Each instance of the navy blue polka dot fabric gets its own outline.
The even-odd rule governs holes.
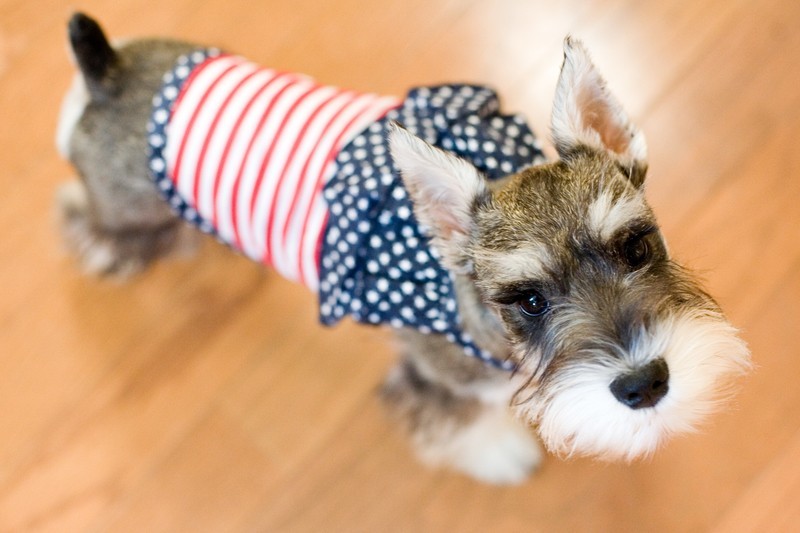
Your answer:
[[[497,359],[476,345],[470,335],[462,330],[451,274],[441,266],[436,250],[430,247],[428,234],[416,221],[398,171],[390,157],[387,136],[390,123],[395,120],[428,143],[453,153],[472,163],[490,179],[498,179],[544,160],[540,147],[523,118],[517,115],[501,115],[497,95],[486,87],[467,85],[444,85],[412,89],[400,108],[390,111],[385,118],[372,124],[338,154],[336,172],[324,189],[324,196],[329,205],[330,216],[322,244],[319,295],[321,322],[331,325],[348,315],[359,322],[413,328],[423,333],[441,334],[463,348],[465,352],[501,369],[513,370],[512,362]]]
[[[197,211],[178,193],[167,171],[166,157],[164,153],[167,142],[167,131],[174,105],[183,87],[193,70],[208,59],[221,55],[221,50],[214,48],[196,49],[190,54],[179,57],[174,68],[163,76],[162,89],[153,97],[153,111],[147,124],[149,165],[152,177],[163,198],[168,202],[177,215],[198,227],[202,232],[218,236],[212,224],[201,217]]]

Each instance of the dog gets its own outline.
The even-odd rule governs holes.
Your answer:
[[[669,437],[693,430],[728,394],[733,379],[749,370],[751,356],[745,343],[695,277],[672,259],[644,193],[647,159],[645,138],[607,88],[582,42],[568,36],[552,111],[551,135],[559,160],[547,162],[523,118],[501,114],[494,92],[481,86],[443,86],[416,89],[404,100],[330,89],[302,76],[262,69],[218,50],[166,39],[134,40],[113,47],[96,21],[80,13],[70,19],[68,33],[78,72],[62,106],[56,144],[81,178],[59,189],[58,204],[67,245],[89,273],[128,275],[188,245],[195,235],[186,221],[319,293],[321,321],[331,324],[348,315],[363,323],[391,325],[400,341],[401,353],[380,394],[424,462],[451,467],[487,483],[521,483],[536,469],[544,455],[528,428],[533,426],[547,449],[558,455],[630,460],[652,454]],[[232,141],[248,123],[264,126],[257,140]],[[213,92],[225,84],[251,93],[242,101]],[[218,107],[239,108],[238,120],[205,105],[216,98]],[[191,136],[198,135],[200,147],[189,148]],[[252,117],[245,109],[262,106]]]

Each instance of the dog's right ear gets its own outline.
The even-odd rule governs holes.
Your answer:
[[[617,99],[608,91],[605,81],[596,68],[583,44],[574,38],[566,37],[564,44],[564,60],[557,86],[552,114],[551,131],[555,146],[562,159],[567,159],[582,147],[603,151],[612,157],[626,173],[634,186],[639,187],[643,184],[647,168],[647,150],[644,135],[630,120]]]
[[[411,198],[418,221],[432,230],[432,243],[441,256],[444,266],[456,273],[469,273],[472,267],[466,251],[469,240],[475,228],[473,216],[475,206],[488,199],[490,194],[484,178],[473,165],[464,160],[430,145],[395,123],[392,127],[389,136],[391,155],[401,174],[405,187]]]

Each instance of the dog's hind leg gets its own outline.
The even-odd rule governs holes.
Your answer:
[[[172,216],[159,225],[149,221],[127,227],[107,224],[108,220],[97,216],[97,201],[92,201],[84,182],[76,180],[61,186],[57,195],[58,214],[63,236],[69,251],[78,258],[84,271],[89,274],[125,277],[141,270],[156,258],[184,251],[189,252],[195,248],[198,234],[176,218]]]
[[[140,270],[157,257],[169,254],[192,239],[193,234],[172,212],[162,199],[151,180],[147,162],[147,121],[152,105],[153,96],[160,86],[162,77],[179,55],[193,49],[189,44],[164,41],[136,41],[120,47],[112,47],[95,21],[81,14],[75,14],[69,22],[70,45],[80,71],[63,103],[57,135],[58,148],[77,170],[80,181],[61,187],[57,200],[63,231],[68,247],[79,259],[87,272],[98,274],[128,274]]]

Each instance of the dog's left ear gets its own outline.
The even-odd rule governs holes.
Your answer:
[[[607,90],[605,81],[594,66],[587,50],[580,41],[567,36],[564,43],[564,60],[556,90],[551,125],[552,134],[555,146],[562,159],[568,160],[571,154],[583,147],[605,151],[614,158],[636,187],[640,187],[644,181],[647,168],[647,150],[644,135],[630,120],[616,98]]]
[[[465,274],[471,272],[472,266],[466,250],[474,228],[473,210],[480,202],[489,200],[490,195],[484,178],[474,166],[464,160],[430,145],[395,123],[389,134],[391,156],[400,171],[405,187],[411,198],[418,221],[432,230],[432,244],[441,255],[444,266],[454,272]]]

